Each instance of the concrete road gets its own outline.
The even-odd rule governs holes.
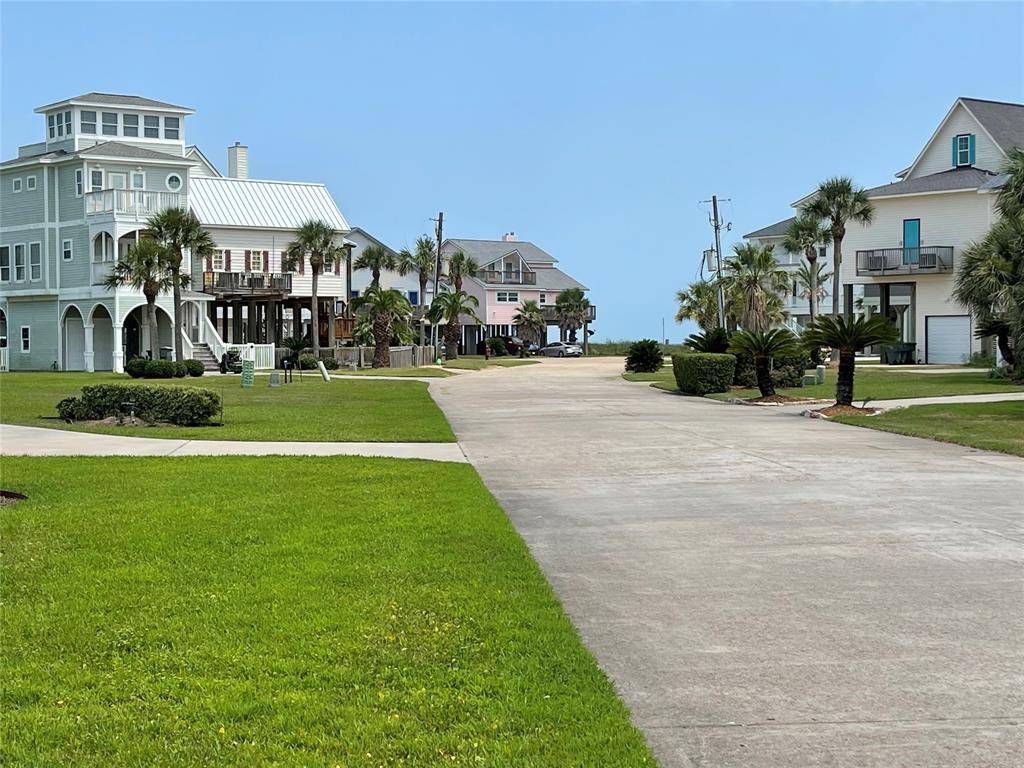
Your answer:
[[[681,397],[620,380],[620,360],[562,360],[432,382],[431,387],[468,455],[524,537],[590,649],[611,678],[664,766],[762,767],[1021,766],[1024,755],[1024,459],[803,418],[783,409],[751,408]]]

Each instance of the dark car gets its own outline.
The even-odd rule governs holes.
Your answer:
[[[505,343],[509,355],[515,356],[529,353],[530,345],[518,337],[512,336],[503,336],[502,338]]]

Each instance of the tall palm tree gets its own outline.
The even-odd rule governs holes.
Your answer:
[[[1002,216],[1010,216],[1024,211],[1024,148],[1012,148],[1008,155],[1002,171],[1010,176],[1000,190],[997,197],[997,207]]]
[[[763,331],[785,319],[782,297],[790,285],[789,275],[779,266],[770,245],[763,246],[750,243],[739,243],[734,246],[734,254],[725,261],[723,281],[741,326],[746,330]]]
[[[776,394],[771,373],[771,361],[774,356],[788,354],[794,351],[798,345],[797,338],[792,332],[783,327],[762,331],[739,330],[731,336],[728,351],[734,354],[747,354],[754,358],[757,385],[762,397],[772,397]]]
[[[814,322],[818,313],[818,302],[824,295],[824,291],[820,290],[823,265],[817,265],[819,247],[825,245],[832,235],[823,225],[819,217],[802,213],[789,225],[781,246],[789,253],[803,253],[808,265],[806,271],[807,283],[806,287],[809,304],[810,321]],[[800,276],[798,271],[798,281]]]
[[[293,271],[308,258],[311,274],[311,344],[314,355],[318,357],[320,349],[319,325],[318,286],[319,275],[348,257],[348,250],[335,242],[337,231],[324,221],[312,219],[303,223],[296,232],[296,239],[288,244],[283,254],[282,267],[289,271]]]
[[[397,266],[399,274],[404,275],[413,273],[417,275],[419,287],[418,300],[418,306],[421,311],[420,330],[420,345],[425,345],[425,327],[422,317],[425,313],[426,303],[426,290],[428,282],[433,276],[436,264],[436,247],[433,239],[424,235],[417,239],[415,250],[411,252],[405,248],[400,252]]]
[[[463,283],[464,279],[468,277],[475,277],[480,270],[480,266],[476,259],[467,255],[460,251],[449,257],[447,265],[447,275],[453,286],[456,292],[462,291]]]
[[[187,284],[188,276],[174,269],[172,260],[165,246],[147,236],[131,246],[125,255],[115,262],[104,283],[107,288],[116,289],[127,285],[142,292],[146,300],[146,325],[149,330],[149,357],[156,360],[158,350],[157,345],[158,328],[155,303],[158,296],[162,293],[173,290],[176,279],[179,285]]]
[[[855,354],[868,346],[896,342],[900,333],[890,321],[881,315],[869,318],[859,317],[854,318],[842,315],[820,316],[802,335],[801,339],[808,348],[831,347],[839,352],[839,362],[836,393],[836,404],[849,406],[853,403],[855,363]]]
[[[591,304],[585,295],[583,290],[579,288],[569,288],[558,294],[555,304],[555,310],[559,325],[562,330],[568,332],[570,342],[575,343],[577,331],[584,326],[587,321]]]
[[[372,319],[375,348],[372,364],[372,368],[390,367],[390,343],[396,324],[407,323],[412,311],[409,301],[402,293],[394,289],[384,289],[377,285],[373,284],[360,296],[353,299],[353,307],[357,313],[361,313]]]
[[[687,320],[694,320],[703,331],[709,331],[717,326],[718,314],[717,294],[718,288],[717,282],[701,280],[692,284],[686,289],[677,291],[676,298],[679,306],[675,316],[676,323],[681,323]]]
[[[547,325],[543,312],[536,300],[527,300],[522,303],[518,312],[512,319],[523,336],[542,346],[545,340]]]
[[[833,246],[833,270],[832,311],[834,315],[839,313],[840,287],[842,255],[842,242],[845,236],[847,223],[852,221],[867,225],[872,221],[874,210],[865,190],[855,186],[853,180],[847,177],[834,177],[826,180],[819,185],[812,200],[804,206],[803,212],[816,217],[821,220],[831,235]]]
[[[811,262],[804,261],[797,269],[794,275],[797,284],[799,297],[808,300],[810,322],[817,318],[819,301],[827,294],[827,284],[832,275],[825,264],[819,261]]]
[[[398,266],[398,260],[393,252],[379,245],[371,244],[364,249],[354,262],[353,268],[357,270],[369,269],[372,275],[371,286],[379,286],[381,271],[395,271]]]
[[[435,325],[443,324],[447,359],[458,359],[458,345],[461,334],[461,316],[467,316],[473,319],[478,323],[482,323],[475,313],[479,305],[478,299],[464,291],[454,290],[435,294],[427,314],[428,319]]]
[[[195,214],[185,208],[170,208],[152,216],[147,223],[149,235],[167,249],[172,270],[176,274],[180,273],[186,250],[191,260],[204,261],[212,256],[216,249],[216,245],[208,232],[204,230]],[[183,324],[181,289],[189,285],[192,265],[189,263],[185,281],[173,280],[173,303],[174,325],[173,336],[175,360],[183,360],[183,346],[182,342]]]

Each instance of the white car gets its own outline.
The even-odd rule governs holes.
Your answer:
[[[540,349],[537,353],[539,355],[555,357],[578,357],[582,356],[582,349],[580,345],[573,343],[560,341],[556,341],[548,344]]]

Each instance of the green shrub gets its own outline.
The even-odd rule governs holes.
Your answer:
[[[772,378],[776,387],[783,388],[795,388],[803,386],[803,377],[812,364],[809,352],[802,350],[792,354],[776,356],[772,362]],[[733,381],[734,385],[746,388],[757,388],[757,383],[755,365],[753,356],[746,354],[736,354],[736,366]]]
[[[204,375],[205,369],[201,361],[192,359],[189,359],[184,361],[184,362],[188,375],[192,377],[199,377]]]
[[[144,378],[155,379],[168,379],[173,377],[175,373],[175,367],[173,361],[163,360],[147,360],[143,376]]]
[[[693,334],[687,337],[685,344],[691,349],[697,352],[712,353],[724,353],[728,350],[730,339],[730,335],[724,328],[715,328],[703,333]]]
[[[125,413],[127,402],[134,403],[134,413],[140,420],[151,422],[166,422],[183,426],[207,425],[220,408],[219,397],[211,390],[191,387],[108,384],[82,387],[82,397],[62,399],[57,405],[58,415],[67,420],[98,420]]]
[[[298,364],[300,368],[304,370],[312,370],[317,368],[318,358],[312,354],[303,354],[299,356]]]
[[[626,372],[643,373],[651,373],[659,371],[665,362],[659,343],[651,339],[644,339],[631,344],[626,357],[625,368]]]
[[[491,355],[498,357],[506,356],[508,352],[507,346],[503,338],[497,337],[493,337],[487,340],[487,344]]]
[[[323,358],[322,361],[324,365],[327,370],[333,370],[338,369],[339,363],[337,359],[333,356],[331,357]]]
[[[188,368],[185,361],[175,361],[173,364],[173,378],[185,378],[188,374]]]
[[[732,382],[736,361],[735,355],[718,353],[694,353],[672,356],[674,374],[678,389],[686,394],[702,396],[712,392],[726,392]]]
[[[131,378],[140,378],[144,377],[149,359],[137,356],[133,356],[125,365],[125,371]]]

